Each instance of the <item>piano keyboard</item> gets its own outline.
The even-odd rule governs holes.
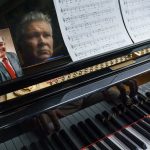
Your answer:
[[[86,150],[140,150],[145,149],[150,150],[150,119],[148,115],[150,114],[150,82],[139,87],[139,97],[141,101],[144,101],[143,104],[135,105],[132,109],[128,108],[124,108],[123,105],[119,105],[111,104],[105,101],[99,103],[79,111],[60,119],[60,123],[61,127],[60,131],[53,133],[52,135],[46,136],[41,135],[41,137],[36,135],[33,131],[22,134],[6,141],[0,144],[0,150],[77,150],[81,149]]]

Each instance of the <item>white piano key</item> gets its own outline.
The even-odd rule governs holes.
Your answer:
[[[100,149],[96,144],[92,144],[92,145],[96,150],[100,150]]]
[[[119,132],[121,135],[127,139],[129,139],[130,142],[134,145],[139,148],[139,146],[135,144],[132,140],[123,133],[121,132]],[[110,115],[112,113],[111,110],[111,107],[108,106],[106,102],[105,104],[107,105],[103,105],[105,108],[105,110],[110,111]],[[118,123],[119,122],[122,126],[123,127],[124,126],[123,122],[120,122],[122,121],[116,118],[118,117],[114,117]],[[116,138],[119,142],[124,143],[122,142],[120,140]],[[99,107],[99,105],[96,106]],[[110,109],[108,109],[109,107]],[[104,104],[104,103],[103,102],[103,104]],[[109,112],[108,111],[108,113],[109,113]],[[126,144],[124,144],[124,145],[125,145]]]
[[[108,144],[106,143],[102,140],[100,141],[106,148],[111,149],[109,146],[110,145],[106,145]]]
[[[13,140],[8,140],[10,141],[6,141],[5,144],[6,148],[9,150],[16,150],[16,148],[12,141]]]
[[[21,150],[21,149],[23,146],[22,142],[20,141],[19,137],[16,137],[12,139],[13,142],[17,150]]]
[[[103,125],[105,124],[100,123],[99,120],[95,119],[95,122],[101,129],[105,134],[105,135],[110,134],[110,131]],[[95,118],[95,115],[99,113],[99,110],[96,106],[95,104],[92,108],[92,110],[90,107],[91,111],[93,111],[95,113],[94,116]]]
[[[7,150],[7,149],[4,143],[1,143],[0,146],[0,150]]]
[[[38,142],[38,137],[32,132],[27,132],[26,135],[29,141],[30,141],[30,145],[31,147],[31,143],[35,143],[39,150],[40,148],[42,150],[42,148],[40,144]]]
[[[79,130],[80,132],[81,130],[81,134],[84,134],[82,135],[86,137],[88,141],[90,142],[89,138],[86,136],[82,129],[79,128],[77,124],[78,124],[79,121],[82,121],[82,117],[77,113],[79,112],[75,113],[71,115],[68,117],[67,116],[68,120],[71,120],[69,121],[73,123],[72,124],[76,125]],[[91,143],[89,143],[89,144],[90,144]]]
[[[23,134],[19,136],[21,141],[22,142],[24,146],[28,148],[30,146],[30,142],[26,135],[27,134]]]
[[[60,120],[60,123],[61,129],[65,130],[65,131],[68,135],[72,141],[76,146],[79,150],[82,146],[83,145],[79,144],[79,141],[78,143],[75,137],[70,130],[70,126],[66,120],[66,118],[65,120],[64,118]]]
[[[137,134],[134,134],[133,132],[131,132],[128,130],[131,134],[133,134],[134,136],[138,137],[142,142],[145,143],[145,145],[147,145],[146,142],[142,141],[142,139],[137,136]],[[142,150],[142,148],[135,143],[134,141],[130,140],[130,142],[132,142],[138,148],[138,150]],[[124,135],[124,137],[128,138],[125,134],[121,133],[122,135]],[[132,130],[132,129],[131,129]],[[147,147],[147,146],[146,147]]]
[[[95,114],[99,112],[99,108],[98,110],[96,106],[95,108],[95,105],[85,110],[86,111],[88,112],[86,113],[90,113],[88,114],[94,117],[95,115],[97,115]],[[101,130],[107,135],[109,133],[107,133],[105,128],[99,125],[100,124],[95,122],[97,121],[93,122],[96,123],[97,127]],[[114,139],[109,140],[111,141],[118,146],[113,140]],[[105,145],[107,145],[107,148],[108,146],[110,150],[110,148],[106,142],[105,143],[104,141]],[[95,119],[96,118],[94,118],[94,119]],[[120,148],[120,147],[119,146],[119,148]]]
[[[69,133],[70,137],[72,138],[77,146],[78,148],[79,146],[79,150],[82,146],[82,143],[79,139],[71,129],[71,125],[75,123],[71,122],[69,118],[71,117],[72,118],[70,114],[69,116],[65,117],[62,119],[61,120],[60,124],[61,122],[63,126],[64,125],[65,128],[63,128],[67,130],[64,130],[68,132],[66,133]]]
[[[147,150],[149,150],[150,148],[150,141],[147,139],[141,134],[131,127],[130,127],[126,128],[126,129],[137,137],[143,142],[146,144],[147,148]],[[139,147],[139,149],[140,149],[140,148]]]
[[[129,150],[129,148],[123,143],[119,140],[113,135],[110,137],[108,138],[113,141],[121,150]]]

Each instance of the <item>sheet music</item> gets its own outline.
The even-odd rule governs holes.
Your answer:
[[[150,39],[150,0],[120,0],[123,16],[126,26],[128,31],[131,36],[131,37],[135,43],[138,42]]]
[[[125,29],[121,16],[118,0],[54,0],[55,7],[57,14],[63,38],[67,48],[73,61],[75,61],[83,59],[92,56],[110,51],[127,45],[131,44],[132,42]]]

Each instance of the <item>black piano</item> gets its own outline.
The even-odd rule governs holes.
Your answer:
[[[57,44],[63,43],[60,47],[56,47],[56,50],[64,50],[65,52],[60,54],[61,57],[36,65],[26,66],[21,60],[21,64],[24,74],[23,76],[16,79],[0,83],[0,95],[8,95],[11,93],[27,88],[28,92],[18,95],[0,103],[0,150],[81,150],[125,150],[132,149],[130,150],[150,149],[150,63],[150,40],[146,40],[128,45],[102,55],[98,55],[77,61],[73,62],[70,57],[63,42],[60,32],[57,31],[58,23],[56,19],[52,19],[55,24],[54,31],[59,33],[55,38]],[[15,45],[15,33],[17,21],[28,11],[32,10],[34,7],[40,9],[41,11],[50,8],[49,12],[52,16],[56,16],[52,0],[45,0],[45,5],[39,0],[24,0],[16,1],[4,0],[0,2],[0,17],[1,19],[0,28],[8,28],[10,29]],[[65,106],[80,99],[84,99],[85,103],[88,97],[97,93],[102,93],[106,96],[101,100],[97,100],[97,102],[80,109],[59,119],[60,127],[59,131],[54,131],[48,135],[39,123],[35,124],[33,123],[35,118],[48,111]],[[118,98],[107,97],[107,93],[111,87],[115,87],[119,90],[120,94]],[[47,81],[49,81],[49,84],[37,90],[31,90],[36,85],[41,85]],[[22,54],[18,51],[17,53],[20,59]],[[50,7],[46,5],[50,3]],[[14,46],[18,49],[17,45]]]

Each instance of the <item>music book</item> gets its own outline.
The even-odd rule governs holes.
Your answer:
[[[68,50],[71,57],[73,61],[79,60],[93,56],[106,53],[128,45],[150,39],[150,1],[144,0],[133,0],[135,1],[127,0],[68,0],[54,0],[54,2],[62,34],[63,38]]]

